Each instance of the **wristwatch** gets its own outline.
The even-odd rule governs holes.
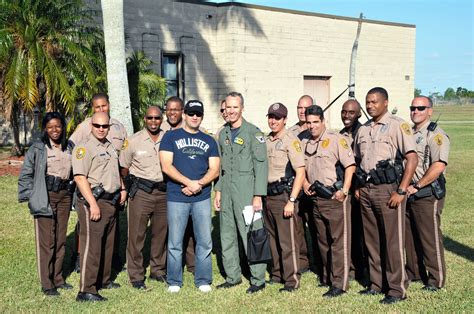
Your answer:
[[[349,191],[343,189],[339,190],[346,196],[348,196],[349,192]]]
[[[413,187],[418,190],[422,189],[421,188],[418,182],[414,184]]]
[[[407,193],[407,191],[405,191],[400,188],[398,188],[396,192],[398,193],[396,194],[402,195],[406,195]]]
[[[289,200],[291,203],[295,203],[296,202],[296,198],[292,197],[290,197]]]

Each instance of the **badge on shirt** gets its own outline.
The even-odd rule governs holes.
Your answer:
[[[300,144],[298,140],[295,140],[292,144],[295,149],[297,152],[301,152],[302,150]]]
[[[76,159],[80,159],[84,158],[86,152],[85,148],[81,148],[83,147],[79,148],[78,149],[76,152]]]
[[[230,143],[230,142],[229,138],[226,138],[225,141],[225,145],[229,145]]]
[[[400,126],[403,132],[407,135],[412,135],[411,130],[411,129],[408,123],[405,122],[400,125]]]
[[[265,143],[265,138],[263,133],[257,133],[256,132],[255,137],[258,141],[258,142],[263,143]]]
[[[330,142],[329,138],[327,138],[323,140],[322,145],[321,143],[322,148],[326,148],[328,147]]]
[[[239,145],[243,145],[244,144],[244,140],[242,138],[238,137],[237,136],[234,140],[234,143]]]
[[[443,136],[440,134],[438,134],[433,138],[435,143],[439,146],[441,146],[443,143]]]
[[[277,150],[281,150],[283,144],[279,139],[275,146],[276,151]]]
[[[127,139],[125,139],[122,146],[121,150],[125,150],[128,146],[129,144]]]
[[[342,138],[341,138],[339,142],[341,146],[345,149],[349,149],[348,143],[347,143],[346,139]]]
[[[388,130],[388,126],[389,125],[385,124],[381,127],[380,132],[380,133],[384,133]]]
[[[423,138],[424,137],[420,136],[416,139],[416,144],[419,144],[423,142]]]

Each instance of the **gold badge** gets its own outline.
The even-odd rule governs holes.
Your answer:
[[[244,144],[244,140],[242,138],[238,137],[237,136],[234,140],[234,144],[235,143],[239,145],[243,145]]]
[[[339,142],[341,146],[345,149],[349,149],[348,143],[347,143],[346,139],[342,138],[341,138]]]
[[[327,139],[324,139],[321,145],[322,145],[322,148],[327,148],[329,145],[330,141],[327,137]]]
[[[125,139],[122,146],[121,150],[125,150],[128,146],[129,144],[127,139]]]
[[[437,134],[434,138],[434,142],[439,146],[441,146],[443,142],[443,136],[441,134]]]
[[[412,135],[411,129],[408,123],[405,122],[400,125],[400,126],[403,131],[406,135]]]
[[[298,140],[295,140],[292,145],[293,145],[293,146],[297,152],[301,152],[302,150],[300,144]]]
[[[76,152],[76,159],[80,159],[84,158],[86,152],[85,148],[81,148],[83,147],[79,148],[78,149]]]

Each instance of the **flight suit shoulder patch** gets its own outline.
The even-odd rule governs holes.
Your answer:
[[[298,140],[294,140],[292,144],[292,145],[297,152],[301,152],[302,151],[300,143]]]
[[[408,123],[406,122],[404,122],[400,124],[400,127],[405,134],[408,135],[412,135],[411,129]]]
[[[339,141],[339,143],[341,146],[342,147],[345,149],[349,149],[349,146],[346,140],[347,139],[341,138]]]
[[[441,146],[443,143],[443,135],[439,133],[435,135],[433,139],[435,143],[439,146]]]
[[[256,132],[255,134],[255,138],[256,138],[258,142],[263,143],[261,144],[265,143],[265,138],[264,133],[260,132]]]
[[[86,153],[86,149],[83,147],[81,147],[77,149],[76,154],[76,159],[83,159]]]
[[[321,144],[322,148],[326,148],[328,147],[330,143],[330,139],[328,138],[327,138],[323,140]]]
[[[128,139],[125,139],[122,145],[122,146],[121,150],[125,150],[129,145]]]

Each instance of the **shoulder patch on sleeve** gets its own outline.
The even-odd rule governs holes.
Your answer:
[[[77,149],[76,154],[76,159],[83,159],[85,155],[86,151],[86,149],[82,147],[81,147]]]
[[[301,152],[302,151],[300,143],[298,140],[294,140],[292,144],[292,145],[295,149],[297,152]]]
[[[129,145],[128,139],[125,139],[122,145],[122,146],[121,150],[125,150]]]
[[[408,123],[407,122],[403,122],[400,126],[400,127],[405,134],[408,135],[412,135],[411,129]]]
[[[345,149],[349,149],[349,147],[347,142],[345,138],[342,138],[339,140],[339,144]]]
[[[439,133],[435,135],[433,139],[435,143],[439,146],[441,146],[443,143],[443,136]]]
[[[256,138],[258,142],[263,143],[265,143],[265,137],[263,133],[262,132],[258,132],[255,134],[255,138]]]
[[[329,146],[330,140],[331,139],[327,138],[323,140],[321,144],[322,148],[327,148]]]

